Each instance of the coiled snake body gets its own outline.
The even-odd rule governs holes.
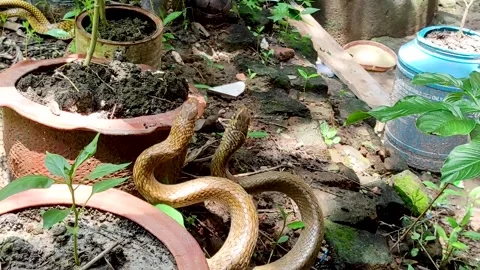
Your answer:
[[[214,156],[211,168],[213,177],[204,177],[178,184],[173,184],[178,177],[187,153],[188,145],[192,137],[197,114],[197,102],[192,99],[185,103],[173,124],[169,135],[167,139],[145,150],[136,160],[133,171],[133,179],[138,190],[145,199],[151,203],[163,203],[175,207],[183,207],[209,200],[220,202],[226,206],[231,216],[230,232],[223,246],[208,262],[210,269],[214,270],[227,269],[247,269],[250,259],[253,254],[259,230],[259,223],[255,207],[247,192],[278,191],[283,193],[292,198],[299,208],[305,227],[292,250],[280,259],[272,263],[254,268],[258,270],[287,270],[308,269],[313,264],[320,249],[324,233],[323,217],[319,204],[309,186],[300,179],[292,174],[281,172],[269,172],[236,179],[228,172],[227,163],[230,157],[244,142],[247,135],[250,118],[246,109],[240,109],[232,119]]]
[[[0,16],[11,17],[19,17],[23,18],[27,20],[34,31],[40,34],[46,34],[52,29],[60,29],[65,31],[69,34],[65,36],[56,36],[57,38],[62,39],[69,39],[73,38],[74,34],[74,22],[65,20],[57,23],[50,23],[47,18],[43,15],[41,11],[33,5],[27,2],[20,0],[0,0],[0,8],[8,8],[8,9],[0,11]]]

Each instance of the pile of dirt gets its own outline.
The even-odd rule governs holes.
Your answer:
[[[33,72],[20,79],[17,86],[21,94],[35,102],[65,111],[89,115],[96,112],[104,112],[105,117],[114,118],[128,118],[162,113],[179,107],[188,98],[188,84],[186,80],[178,77],[170,71],[162,72],[143,71],[135,64],[114,61],[106,65],[92,63],[88,66],[84,66],[81,62],[74,62],[66,64],[54,70]]]
[[[425,39],[432,44],[439,46],[443,48],[452,50],[460,52],[473,53],[480,53],[480,37],[471,35],[464,34],[459,39],[458,32],[450,31],[433,31],[426,35]]]
[[[121,243],[106,254],[104,258],[96,262],[90,269],[110,269],[109,265],[115,269],[177,269],[174,258],[164,244],[134,222],[111,214],[91,209],[87,209],[81,219],[78,246],[81,265],[85,265],[104,250],[119,242]],[[51,230],[42,229],[42,212],[50,208],[33,208],[14,213],[5,214],[0,216],[0,258],[2,269],[8,270],[19,269],[74,269],[73,248],[73,239],[63,224],[57,224]],[[72,227],[73,216],[66,222]]]
[[[156,29],[155,25],[151,21],[147,20],[142,20],[138,18],[130,18],[128,17],[117,20],[108,20],[107,25],[100,24],[99,28],[99,32],[100,38],[105,39],[110,41],[125,42],[132,42],[142,40],[148,37],[154,33]],[[87,31],[91,34],[91,28]]]

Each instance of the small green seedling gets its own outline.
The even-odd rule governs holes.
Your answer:
[[[0,21],[2,25],[2,35],[4,34],[5,30],[5,25],[7,21],[8,18],[7,17],[5,14],[1,14],[0,17]]]
[[[28,46],[29,42],[33,40],[35,42],[41,42],[42,40],[42,38],[37,35],[30,25],[31,24],[27,21],[23,21],[22,24],[26,31],[25,49],[24,56],[27,57],[28,57]]]
[[[251,80],[255,77],[256,77],[257,73],[253,72],[249,67],[247,71],[248,75],[248,79]]]
[[[162,19],[164,26],[165,27],[169,25],[173,21],[183,14],[186,11],[177,11],[169,14],[164,18],[162,18]],[[164,33],[162,37],[162,43],[164,44],[164,48],[167,50],[174,50],[175,48],[171,45],[167,43],[170,40],[176,39],[173,33]]]
[[[323,137],[325,142],[328,146],[333,146],[331,145],[338,144],[341,140],[342,139],[338,136],[337,135],[337,129],[333,127],[330,127],[326,121],[322,121],[320,124],[320,131]]]
[[[317,77],[321,76],[320,75],[316,73],[308,74],[302,69],[297,69],[297,70],[304,80],[303,92],[305,93],[307,84],[310,79]]]
[[[49,209],[43,213],[43,227],[48,230],[58,223],[64,223],[68,231],[73,237],[73,248],[75,265],[80,266],[78,247],[79,223],[79,218],[85,210],[85,206],[94,194],[100,193],[117,186],[126,181],[129,177],[104,179],[107,175],[120,171],[132,163],[126,163],[117,165],[113,164],[105,163],[98,165],[86,178],[81,180],[98,181],[92,187],[92,191],[90,195],[83,206],[78,205],[75,198],[75,191],[79,185],[74,184],[75,174],[78,168],[93,156],[96,152],[98,139],[100,134],[97,134],[94,138],[80,153],[72,165],[62,156],[46,152],[45,166],[52,175],[60,177],[67,186],[71,195],[72,203],[71,207],[67,209]],[[11,182],[0,191],[0,201],[15,194],[31,189],[38,188],[49,188],[55,181],[49,177],[41,175],[29,175]],[[72,228],[64,221],[72,212],[74,216],[74,224]]]
[[[283,235],[286,226],[292,230],[303,229],[305,226],[304,222],[300,221],[295,221],[287,224],[287,219],[290,213],[286,213],[284,209],[280,207],[279,206],[280,213],[283,221],[282,228],[278,236],[275,240],[272,250],[271,250],[267,264],[271,262],[270,261],[277,246],[278,245],[282,243],[286,242],[290,239],[287,235]]]

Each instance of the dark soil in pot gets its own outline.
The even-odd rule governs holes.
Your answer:
[[[456,31],[432,31],[426,35],[425,39],[429,42],[442,48],[456,51],[460,52],[475,53],[480,53],[480,37],[465,34],[459,39]]]
[[[177,269],[174,258],[165,246],[151,234],[132,221],[93,209],[87,209],[80,221],[79,250],[79,257],[83,266],[103,251],[117,242],[121,243],[105,255],[104,259],[98,261],[89,269],[127,269],[131,270],[164,269]],[[32,269],[44,270],[73,269],[74,265],[72,237],[68,234],[65,226],[60,224],[55,225],[51,230],[42,229],[42,218],[41,213],[49,207],[28,209],[0,216],[0,260],[1,268],[5,270]],[[69,225],[73,225],[73,216],[67,218]]]
[[[133,42],[145,39],[152,35],[156,29],[155,23],[150,19],[144,15],[131,12],[126,12],[122,10],[112,9],[107,9],[106,14],[107,24],[105,25],[100,22],[99,29],[99,38],[111,41],[122,42]],[[82,21],[82,25],[87,32],[91,34],[92,25],[88,16]]]
[[[136,65],[129,63],[114,61],[107,65],[92,63],[88,66],[83,66],[83,60],[66,64],[55,69],[45,70],[33,72],[20,79],[17,84],[17,88],[22,95],[35,102],[51,107],[53,114],[60,110],[88,115],[97,112],[101,118],[130,118],[139,116],[159,114],[179,107],[188,98],[188,84],[186,80],[178,77],[172,72],[168,71],[162,72],[143,71]]]

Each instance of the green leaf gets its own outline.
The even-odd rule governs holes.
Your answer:
[[[71,166],[68,162],[64,157],[57,154],[53,154],[46,151],[46,155],[44,163],[47,168],[51,174],[61,177],[66,180],[68,181],[69,177],[68,175],[71,168]]]
[[[465,93],[461,92],[454,92],[449,94],[442,100],[445,102],[450,103],[454,103],[459,101],[462,100],[465,95]]]
[[[201,84],[195,84],[194,86],[199,89],[209,89],[213,87],[207,85]]]
[[[427,236],[423,239],[426,241],[432,241],[436,240],[436,237],[434,236],[429,235],[431,236]]]
[[[79,14],[81,13],[81,10],[79,9],[75,9],[73,10],[72,10],[66,13],[65,14],[63,17],[64,21],[65,20],[69,19],[74,18]]]
[[[419,130],[427,134],[438,135],[438,136],[447,137],[457,135],[468,135],[475,128],[476,124],[475,119],[460,119],[454,116],[450,111],[444,110],[434,111],[428,112],[420,116],[417,120],[416,125]]]
[[[453,86],[458,88],[462,88],[463,84],[462,80],[461,79],[457,79],[452,76],[448,74],[436,73],[430,73],[426,72],[427,73],[416,74],[412,80],[412,84],[420,85],[435,84],[443,85],[448,86]]]
[[[281,236],[277,241],[278,244],[284,243],[284,242],[288,241],[289,237],[285,235]]]
[[[98,193],[102,192],[119,185],[126,181],[130,177],[124,177],[122,178],[116,178],[104,180],[103,181],[97,182],[93,185],[92,191],[92,195]]]
[[[288,17],[289,15],[289,5],[285,3],[278,3],[272,11],[272,16],[268,17],[268,18],[273,20],[275,22],[282,20]]]
[[[296,221],[291,223],[290,223],[286,226],[289,226],[287,227],[293,230],[299,229],[303,229],[305,226],[304,222],[300,221]]]
[[[88,179],[92,180],[104,177],[105,176],[121,170],[125,168],[131,164],[131,162],[128,163],[118,164],[103,163],[99,165],[89,174]]]
[[[304,9],[301,13],[303,15],[313,14],[314,13],[320,10],[321,9],[316,8],[308,7]]]
[[[411,238],[412,240],[416,240],[420,239],[420,234],[415,232],[412,232]]]
[[[169,216],[176,221],[182,226],[185,227],[184,222],[183,216],[182,215],[179,211],[172,207],[168,205],[162,204],[158,204],[154,206]]]
[[[163,36],[165,39],[175,39],[175,36],[171,33],[164,33]]]
[[[472,141],[476,141],[480,142],[480,126],[478,125],[476,125],[476,126],[469,135],[470,136],[470,140]]]
[[[475,96],[478,95],[478,94],[480,90],[480,73],[476,71],[474,71],[469,74],[469,77],[472,89],[472,92]]]
[[[71,210],[70,208],[62,210],[58,209],[50,209],[44,212],[43,217],[43,228],[49,229],[55,225],[56,224],[63,221],[69,214]]]
[[[407,267],[407,270],[415,270],[413,266],[409,264]]]
[[[471,217],[473,213],[473,209],[471,208],[467,208],[465,215],[464,215],[460,224],[460,226],[464,227],[465,226],[470,223]]]
[[[96,152],[97,148],[97,144],[100,134],[101,133],[97,133],[97,134],[94,138],[80,153],[77,157],[72,168],[71,172],[70,173],[72,177],[77,168],[81,165],[88,159],[92,157]]]
[[[417,248],[412,248],[410,252],[412,257],[416,257],[418,255],[419,251],[419,249]]]
[[[301,69],[297,69],[300,75],[305,79],[309,78],[308,77],[307,73],[305,71]]]
[[[458,227],[459,226],[457,222],[454,218],[450,217],[447,217],[446,219],[447,221],[450,225],[451,226],[454,228]]]
[[[65,225],[67,229],[67,232],[72,235],[78,235],[79,231],[79,227],[72,227],[66,224]]]
[[[438,186],[434,183],[430,181],[423,181],[423,184],[429,188],[434,190],[438,190],[440,189],[439,186]]]
[[[63,39],[61,38],[66,38],[70,36],[70,33],[65,31],[65,30],[57,28],[53,28],[53,29],[48,30],[45,34],[53,37]]]
[[[184,12],[180,11],[175,11],[177,12],[173,12],[168,15],[167,16],[163,21],[164,26],[166,26],[172,21],[179,17]]]
[[[29,175],[17,179],[11,182],[4,187],[0,191],[0,201],[1,201],[11,196],[22,192],[31,189],[43,189],[48,188],[55,182],[51,178],[41,175]]]
[[[446,241],[448,241],[448,238],[444,229],[438,225],[436,224],[435,223],[434,227],[437,232],[439,237]]]
[[[337,136],[338,137],[335,137],[332,141],[333,144],[337,144],[340,143],[341,139],[341,138]]]
[[[468,250],[468,246],[463,243],[457,241],[457,242],[452,243],[451,246],[460,250]]]
[[[406,116],[419,114],[439,110],[450,110],[452,106],[448,103],[438,102],[432,101],[420,96],[407,96],[398,101],[392,106],[380,106],[375,108],[368,112],[355,112],[350,115],[347,119],[346,124],[348,125],[359,121],[367,118],[371,116],[375,118],[381,122],[386,122],[397,118]]]
[[[337,134],[337,130],[333,129],[330,129],[330,130],[326,132],[325,136],[330,139],[332,139]]]
[[[471,239],[476,241],[480,240],[480,233],[475,231],[466,231],[468,232],[464,232],[463,235],[464,236]]]
[[[265,138],[269,136],[269,134],[267,132],[263,131],[254,131],[252,132],[248,132],[248,137],[253,138]]]
[[[480,142],[474,141],[466,144],[460,145],[456,147],[450,152],[441,169],[442,176],[441,181],[445,183],[453,183],[457,181],[465,180],[474,178],[480,175]]]
[[[480,186],[478,186],[474,188],[469,192],[469,198],[470,198],[474,200],[475,200],[480,197]]]

